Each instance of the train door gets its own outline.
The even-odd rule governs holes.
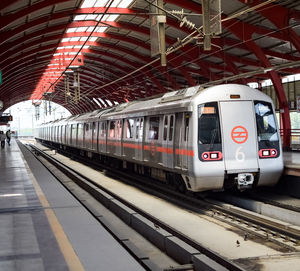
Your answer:
[[[162,150],[162,159],[164,166],[168,167],[169,168],[173,168],[174,158],[174,146],[173,146],[175,119],[175,115],[173,114],[171,115],[165,115],[163,121],[163,131]]]
[[[220,102],[220,106],[223,135],[223,155],[225,163],[225,168],[228,174],[233,173],[245,172],[246,167],[248,172],[254,172],[258,171],[258,165],[257,156],[258,152],[257,147],[257,140],[255,122],[253,101],[224,102]]]
[[[97,133],[98,129],[97,124],[99,123],[93,122],[92,125],[92,150],[97,151]]]
[[[189,157],[187,154],[189,150],[189,146],[188,144],[189,140],[190,120],[190,113],[184,113],[183,116],[183,123],[182,132],[181,143],[181,147],[180,149],[185,151],[181,151],[180,153],[182,169],[188,169],[188,162]]]
[[[144,119],[142,118],[137,118],[136,121],[136,131],[135,135],[136,137],[135,141],[137,145],[137,146],[135,149],[135,159],[142,161],[143,159],[143,135]]]
[[[115,143],[115,149],[114,154],[118,156],[121,156],[122,154],[122,134],[123,120],[117,120],[116,123],[116,128],[115,126],[116,132],[115,130],[116,135],[116,139],[114,143]]]
[[[98,127],[99,130],[98,135],[98,149],[100,153],[106,153],[107,151],[107,122],[105,121],[101,121],[103,122],[99,122]]]

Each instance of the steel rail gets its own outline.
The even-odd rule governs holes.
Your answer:
[[[221,265],[232,271],[245,271],[245,269],[239,266],[230,260],[207,248],[198,243],[187,236],[161,221],[132,204],[122,198],[121,197],[95,182],[91,180],[79,172],[63,164],[63,163],[49,155],[32,144],[28,144],[33,150],[44,158],[51,163],[71,179],[78,185],[92,195],[97,199],[99,198],[99,192],[94,189],[95,186],[99,188],[119,201],[125,205],[149,220],[160,227],[183,241],[196,249]],[[115,177],[121,177],[119,170]]]
[[[292,251],[300,251],[297,247],[300,243],[300,232],[299,227],[286,223],[280,223],[280,221],[246,210],[226,204],[226,207],[220,205],[215,202],[210,201],[193,197],[172,190],[168,187],[161,184],[161,182],[149,182],[149,179],[142,176],[114,169],[110,167],[100,164],[96,161],[88,161],[79,156],[75,157],[81,162],[99,169],[99,167],[107,169],[113,177],[120,179],[124,182],[128,183],[137,187],[140,189],[165,199],[179,206],[210,216],[246,231],[249,233],[273,242]],[[232,219],[239,223],[232,223]],[[68,154],[74,156],[73,152]],[[54,146],[47,145],[52,148],[54,148]]]

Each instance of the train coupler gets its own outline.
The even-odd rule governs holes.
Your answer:
[[[241,173],[236,177],[237,179],[237,186],[240,191],[244,191],[244,190],[252,188],[254,181],[254,175],[251,173]]]

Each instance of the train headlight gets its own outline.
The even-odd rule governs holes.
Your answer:
[[[261,149],[259,152],[259,157],[262,158],[273,158],[277,156],[277,150],[275,149]]]
[[[211,159],[216,159],[218,157],[217,153],[211,153],[210,156]]]
[[[264,150],[262,153],[263,156],[269,156],[270,152],[269,154],[269,150]]]
[[[222,160],[222,153],[219,151],[213,151],[211,152],[206,152],[202,153],[201,157],[202,157],[203,160],[208,161],[217,161]]]

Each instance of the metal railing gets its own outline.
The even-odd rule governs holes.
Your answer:
[[[300,151],[300,129],[291,129],[290,132],[291,141],[289,142],[291,142],[290,147],[293,149],[299,149]],[[280,129],[281,140],[283,140],[283,129]]]

